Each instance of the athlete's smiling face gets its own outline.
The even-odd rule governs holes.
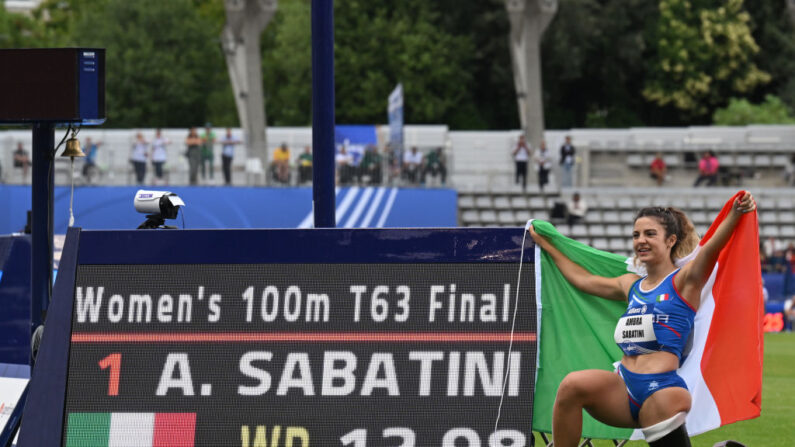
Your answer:
[[[666,236],[665,229],[656,217],[639,217],[634,223],[633,236],[633,247],[638,260],[645,263],[652,263],[670,260],[670,252],[676,240],[676,236],[672,235]]]

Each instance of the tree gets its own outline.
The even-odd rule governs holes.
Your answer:
[[[751,34],[749,25],[750,16],[744,9],[742,0],[660,0],[659,6],[660,16],[655,44],[656,55],[653,61],[653,67],[643,93],[646,99],[660,106],[671,106],[693,119],[705,119],[717,106],[724,105],[727,97],[750,94],[757,87],[771,80],[770,75],[758,68],[753,59],[759,48]]]
[[[656,4],[647,0],[561,0],[557,14],[546,33],[543,44],[543,74],[547,128],[594,127],[622,127],[637,126],[652,119],[653,109],[642,97],[643,81],[647,77],[649,52],[648,44],[659,16]]]
[[[6,11],[4,7],[0,4],[0,48],[30,48],[50,46],[50,42],[46,32],[40,21],[22,14],[19,14]]]
[[[106,47],[106,98],[108,123],[115,127],[182,127],[200,125],[209,118],[208,98],[215,91],[223,89],[228,80],[217,75],[224,70],[216,25],[199,14],[192,0],[138,0],[133,2],[122,0],[106,0],[106,4],[81,11],[70,37],[76,45]]]
[[[453,126],[475,113],[476,108],[471,99],[472,80],[471,61],[474,50],[469,37],[456,35],[438,26],[440,15],[429,1],[415,0],[385,4],[381,2],[348,0],[335,2],[335,60],[336,118],[338,123],[372,123],[386,121],[386,98],[398,82],[403,82],[405,99],[405,119],[407,123],[448,123]],[[310,6],[308,0],[283,0],[272,24],[263,37],[264,56],[263,67],[269,112],[269,125],[307,125],[311,115],[311,65]]]
[[[739,126],[753,124],[795,124],[795,119],[788,108],[779,98],[772,95],[767,95],[764,102],[760,104],[752,104],[746,99],[731,98],[727,107],[716,110],[713,116],[713,122],[717,125]]]
[[[777,96],[792,109],[795,109],[795,30],[787,7],[787,3],[783,1],[755,0],[746,0],[746,7],[751,16],[751,25],[754,38],[761,49],[754,59],[760,68],[771,75],[771,81],[762,88],[757,89],[753,98],[758,101],[768,94],[772,94]]]

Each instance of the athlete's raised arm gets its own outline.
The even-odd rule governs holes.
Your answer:
[[[611,300],[626,301],[629,289],[639,276],[631,273],[611,278],[596,275],[591,273],[581,266],[567,257],[544,237],[535,232],[531,224],[529,231],[535,243],[550,255],[561,272],[568,281],[578,289],[585,293]]]
[[[713,235],[701,248],[693,260],[686,264],[675,278],[675,284],[682,297],[698,307],[701,290],[711,274],[717,261],[720,252],[729,240],[742,216],[747,213],[753,212],[756,208],[756,203],[750,192],[745,191],[743,195],[735,199],[729,213],[718,227]]]

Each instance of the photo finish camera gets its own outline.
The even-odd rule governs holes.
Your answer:
[[[174,229],[177,227],[169,226],[165,226],[165,219],[176,219],[180,206],[185,206],[184,202],[177,194],[166,191],[137,190],[134,200],[134,206],[137,211],[147,215],[147,220],[138,227],[138,229],[154,229],[161,228]]]

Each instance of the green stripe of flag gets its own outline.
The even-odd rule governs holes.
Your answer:
[[[607,300],[582,293],[567,282],[548,254],[541,251],[541,296],[540,313],[539,361],[533,411],[533,429],[550,434],[552,427],[552,409],[559,384],[569,372],[587,369],[598,369],[613,371],[613,362],[620,360],[622,353],[612,338],[617,321],[626,309],[626,302]],[[550,223],[536,220],[533,224],[535,231],[544,236],[567,256],[591,272],[600,276],[615,277],[628,272],[625,257],[597,250],[563,236]],[[583,410],[583,436],[604,439],[628,439],[633,430],[610,427],[597,421]]]
[[[111,417],[111,413],[70,413],[68,418],[66,438],[66,447],[99,447],[108,445]]]

